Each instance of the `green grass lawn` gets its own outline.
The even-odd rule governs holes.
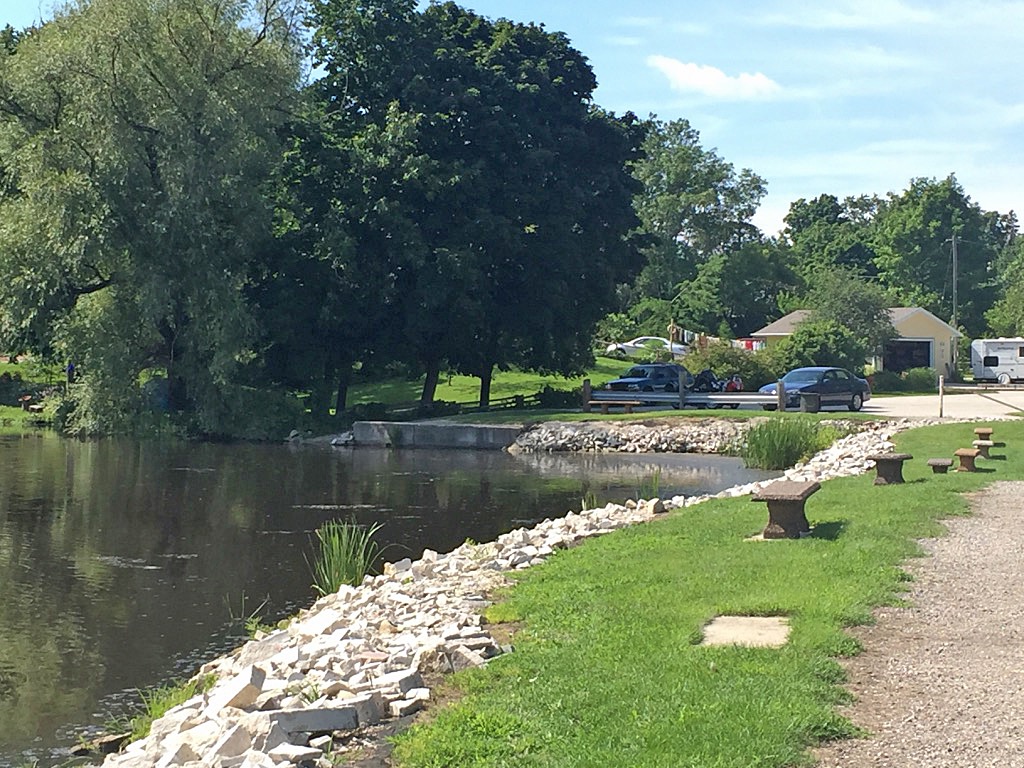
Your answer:
[[[579,377],[566,377],[517,371],[495,372],[492,382],[491,395],[492,400],[517,395],[532,395],[547,386],[563,390],[580,388],[584,378],[590,378],[595,387],[600,383],[619,377],[630,365],[629,361],[599,357],[594,367]],[[389,379],[380,382],[357,384],[350,389],[348,405],[373,402],[392,404],[418,402],[423,384],[423,377],[413,380]],[[436,389],[435,399],[451,402],[477,402],[479,398],[480,379],[468,376],[454,375],[449,377],[443,375]]]
[[[929,457],[948,456],[972,440],[974,423],[919,428],[898,436],[898,449],[915,455],[904,467],[905,485],[873,486],[874,473],[829,481],[806,504],[814,535],[799,541],[750,542],[767,521],[766,507],[747,498],[716,500],[672,513],[659,520],[586,542],[518,575],[518,583],[490,612],[490,620],[522,622],[513,653],[496,658],[485,668],[455,676],[461,700],[432,713],[434,719],[400,736],[395,752],[403,768],[434,766],[599,766],[724,768],[811,765],[807,747],[825,740],[856,736],[856,729],[835,710],[849,698],[837,658],[858,652],[858,644],[844,629],[871,621],[873,608],[900,600],[909,578],[900,564],[921,552],[916,539],[942,533],[941,518],[967,513],[964,495],[995,480],[1024,479],[1024,424],[999,422],[994,437],[1010,447],[995,449],[992,461],[978,460],[984,473],[933,475],[925,463]],[[792,628],[790,642],[780,650],[698,646],[703,624],[719,614],[788,615]]]

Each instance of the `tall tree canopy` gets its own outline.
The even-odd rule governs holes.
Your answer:
[[[802,198],[792,203],[785,219],[786,228],[783,232],[783,245],[793,269],[807,285],[811,285],[818,277],[837,268],[851,271],[864,277],[873,277],[878,273],[874,261],[876,255],[870,244],[869,220],[878,206],[878,199],[868,197],[848,198],[841,203],[835,196],[826,194],[809,201]]]
[[[408,0],[319,0],[313,4],[316,58],[327,74],[316,88],[322,105],[324,141],[303,143],[303,162],[326,149],[342,160],[328,162],[338,173],[298,191],[304,210],[314,210],[317,197],[357,248],[345,255],[320,240],[322,254],[359,284],[372,285],[387,323],[376,327],[375,344],[427,372],[422,401],[430,403],[442,365],[481,377],[481,400],[486,403],[492,369],[512,365],[569,373],[578,370],[589,355],[589,338],[598,319],[612,307],[615,285],[630,278],[639,267],[639,256],[626,237],[637,223],[629,205],[635,186],[625,167],[637,151],[642,134],[631,115],[621,119],[595,108],[590,99],[597,82],[584,57],[560,34],[505,20],[491,21],[451,3],[432,4],[421,11]],[[339,296],[349,289],[335,282]]]
[[[634,165],[634,174],[642,187],[634,201],[645,234],[649,237],[646,253],[647,264],[636,285],[637,292],[645,296],[672,298],[680,282],[694,278],[698,265],[719,254],[728,253],[760,239],[761,233],[750,221],[766,191],[765,181],[749,169],[738,171],[714,151],[700,146],[700,135],[685,119],[665,122],[651,119],[643,148],[643,155]]]
[[[984,313],[993,303],[995,268],[1001,252],[1015,234],[1016,224],[1012,219],[983,211],[964,191],[954,176],[941,180],[915,178],[903,193],[890,195],[881,202],[873,225],[872,240],[879,280],[898,294],[903,304],[924,307],[947,322],[953,319],[972,336],[982,334],[985,328]],[[955,235],[957,248],[957,270],[953,272],[953,239]],[[953,306],[954,278],[956,282],[957,302]]]
[[[78,412],[81,429],[115,428],[137,400],[137,376],[146,367],[167,370],[172,408],[195,407],[206,427],[213,430],[234,370],[250,353],[251,319],[242,297],[253,264],[268,244],[271,218],[264,187],[279,157],[278,129],[296,92],[300,57],[293,9],[276,0],[84,0],[20,39],[13,54],[0,59],[0,154],[4,186],[0,191],[0,342],[7,349],[29,350],[76,361],[83,373]]]

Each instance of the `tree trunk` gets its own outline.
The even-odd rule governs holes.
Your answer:
[[[335,415],[339,416],[346,410],[347,396],[350,380],[350,367],[343,366],[338,373],[337,382],[336,405]]]
[[[489,406],[490,395],[493,371],[493,366],[488,366],[485,371],[481,372],[479,376],[480,380],[480,388],[479,407],[486,410]]]
[[[177,413],[182,412],[187,410],[189,406],[187,384],[185,378],[177,374],[173,369],[168,368],[168,407],[170,412]]]
[[[437,386],[439,379],[439,361],[429,361],[426,367],[426,377],[424,383],[420,401],[421,408],[426,408],[432,405],[434,400]]]

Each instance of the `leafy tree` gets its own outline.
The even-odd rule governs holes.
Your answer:
[[[835,196],[824,194],[808,202],[802,198],[792,203],[785,219],[786,227],[782,236],[783,244],[793,269],[810,286],[822,275],[838,267],[868,277],[878,273],[874,263],[875,253],[871,245],[871,215],[878,205],[877,199],[868,197],[848,198],[841,203]]]
[[[809,320],[800,324],[791,336],[784,339],[769,352],[774,361],[774,369],[784,372],[793,368],[815,365],[843,367],[856,373],[863,371],[867,351],[861,341],[845,326],[830,320]]]
[[[999,272],[1000,297],[986,313],[986,319],[993,333],[1000,336],[1017,336],[1024,335],[1024,239],[1016,238],[1011,246],[1007,248],[1008,263],[1001,265]]]
[[[903,305],[922,306],[947,321],[953,318],[972,336],[983,331],[985,312],[992,306],[994,268],[1002,249],[1012,236],[1014,224],[1011,219],[985,212],[968,197],[954,176],[950,176],[943,180],[914,178],[907,190],[898,195],[892,193],[880,204],[874,225],[873,245],[876,255],[874,260],[881,282],[898,294]],[[952,239],[957,237],[957,306],[953,307]]]
[[[695,279],[679,284],[679,292],[673,303],[676,318],[686,327],[712,330],[722,336],[733,337],[746,335],[762,326],[777,313],[780,293],[794,285],[795,278],[771,247],[765,244],[753,242],[738,247],[731,252],[715,254],[699,266]]]
[[[635,284],[636,295],[670,299],[678,290],[678,284],[694,277],[698,265],[716,255],[730,252],[746,244],[759,240],[761,234],[750,221],[766,191],[765,181],[748,169],[737,171],[714,151],[701,148],[699,134],[685,119],[666,122],[651,120],[643,148],[643,156],[633,167],[634,175],[643,187],[635,199],[635,206],[649,241],[645,253],[647,264]]]
[[[272,218],[262,190],[279,156],[278,130],[300,74],[293,10],[278,0],[90,0],[68,8],[18,42],[15,52],[0,61],[0,150],[7,182],[0,200],[0,341],[9,349],[24,349],[74,360],[82,372],[79,409],[83,430],[104,431],[120,425],[138,399],[132,396],[139,373],[148,367],[167,371],[171,408],[194,410],[199,429],[214,430],[239,366],[254,354],[250,344],[254,322],[243,297],[256,258],[266,253]]]
[[[835,269],[821,273],[807,295],[807,304],[812,310],[812,320],[828,321],[847,328],[859,341],[867,352],[873,354],[881,351],[885,343],[896,335],[888,310],[892,305],[891,298],[886,290],[880,286],[863,279],[854,273],[843,269]]]
[[[364,164],[349,164],[345,182],[327,180],[322,191],[330,197],[359,253],[373,256],[344,262],[355,273],[384,264],[387,284],[379,295],[388,312],[389,350],[427,372],[421,402],[430,404],[442,365],[481,377],[481,403],[488,402],[491,371],[512,365],[569,373],[579,370],[590,355],[589,344],[596,321],[613,306],[615,285],[629,279],[639,266],[637,252],[625,237],[637,224],[629,203],[636,188],[624,167],[639,146],[640,130],[631,116],[615,118],[589,103],[596,81],[583,56],[561,35],[504,20],[491,21],[450,3],[433,4],[421,12],[410,2],[327,0],[314,3],[316,56],[328,73],[318,90],[329,122],[330,144],[348,157],[356,148],[373,147]],[[384,140],[389,125],[405,125],[403,151],[397,156]]]

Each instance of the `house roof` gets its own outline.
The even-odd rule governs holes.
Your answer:
[[[764,337],[787,336],[792,334],[798,325],[809,317],[811,310],[801,309],[796,310],[769,324],[761,329],[750,334],[753,338]],[[922,314],[947,328],[951,336],[959,337],[963,334],[922,307],[893,307],[888,309],[890,320],[895,327],[912,316],[918,314]]]
[[[800,309],[789,313],[759,330],[752,333],[751,336],[755,337],[778,336],[787,336],[792,334],[797,326],[802,322],[807,319],[811,312],[810,310]]]

